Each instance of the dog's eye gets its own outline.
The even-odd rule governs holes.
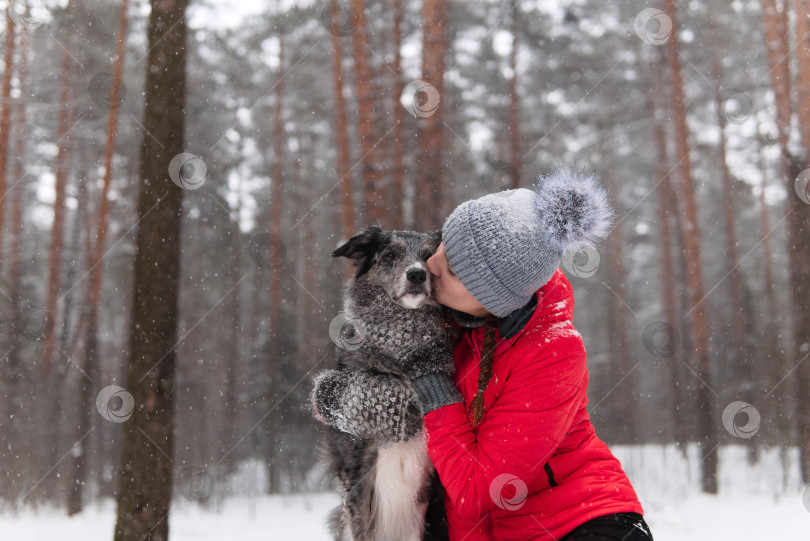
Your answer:
[[[395,258],[395,254],[392,252],[388,252],[383,255],[383,257],[384,261],[389,262],[393,262]]]

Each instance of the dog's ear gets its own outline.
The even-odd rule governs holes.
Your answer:
[[[356,235],[351,238],[345,243],[332,252],[332,257],[345,257],[354,259],[360,261],[370,258],[380,247],[383,243],[385,238],[385,233],[383,229],[376,225],[372,225],[363,229]]]
[[[435,239],[437,245],[441,243],[442,239],[442,230],[440,229],[436,229],[438,230],[433,230],[426,233],[432,238]]]
[[[442,239],[442,232],[441,228],[436,230],[428,231],[426,234],[427,238],[425,244],[426,246],[430,246],[431,255],[436,252],[441,243]]]

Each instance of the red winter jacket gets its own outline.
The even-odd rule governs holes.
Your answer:
[[[451,540],[558,540],[577,526],[593,518],[615,512],[643,512],[642,507],[619,461],[596,435],[586,410],[588,376],[584,344],[572,321],[574,301],[570,283],[558,267],[550,281],[536,292],[538,304],[527,323],[511,337],[502,339],[499,332],[491,379],[484,395],[484,414],[476,430],[471,427],[466,413],[477,389],[480,354],[483,344],[483,328],[466,329],[455,351],[455,383],[464,397],[464,402],[444,406],[424,416],[428,451],[446,491],[445,501]]]

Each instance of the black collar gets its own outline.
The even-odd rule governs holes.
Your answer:
[[[536,294],[533,294],[528,302],[522,307],[515,310],[503,318],[499,318],[498,329],[501,337],[505,339],[512,338],[526,325],[533,314],[537,306],[537,299]],[[451,308],[450,311],[455,321],[461,326],[465,328],[475,328],[483,326],[487,319],[474,316]]]

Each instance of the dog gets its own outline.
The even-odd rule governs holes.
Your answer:
[[[435,253],[441,241],[441,232],[386,231],[371,225],[332,252],[333,257],[347,257],[354,260],[355,273],[348,283],[343,296],[343,312],[348,321],[362,322],[363,339],[358,348],[337,348],[338,370],[353,369],[370,370],[400,378],[410,386],[409,380],[396,366],[402,349],[425,347],[423,340],[436,341],[427,347],[437,346],[442,340],[454,341],[453,332],[431,290],[431,277],[425,261]],[[448,539],[443,487],[427,453],[424,430],[420,428],[416,436],[403,443],[361,439],[327,425],[321,448],[328,472],[338,479],[343,501],[329,516],[329,526],[336,541],[422,541]],[[415,329],[420,340],[390,342],[385,338],[402,328]],[[341,331],[353,334],[359,331],[349,324]]]

